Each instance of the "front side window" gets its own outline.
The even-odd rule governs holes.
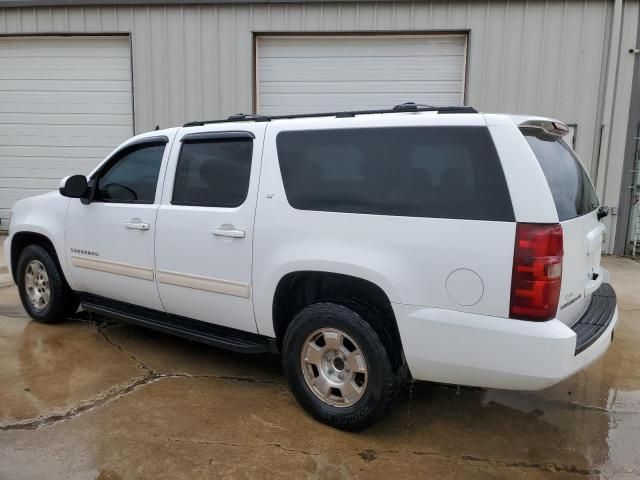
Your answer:
[[[597,208],[599,203],[592,184],[586,172],[575,155],[564,141],[559,137],[547,134],[541,129],[530,128],[522,130],[544,173],[551,191],[560,221],[571,219],[591,212]]]
[[[133,203],[150,204],[154,203],[159,172],[165,147],[165,144],[154,144],[134,147],[124,152],[106,171],[101,172],[97,180],[97,187],[94,201],[117,203]]]
[[[182,205],[231,208],[239,206],[245,201],[248,191],[253,148],[253,141],[249,138],[219,138],[199,141],[185,141],[182,146],[176,171],[172,204],[177,205]]]
[[[276,141],[281,172],[288,201],[295,209],[402,216],[507,221],[514,221],[514,216],[507,186],[499,159],[487,128],[438,126],[434,127],[396,127],[295,131],[280,132]]]

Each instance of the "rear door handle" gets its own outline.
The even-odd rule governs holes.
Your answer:
[[[246,234],[245,230],[241,230],[230,228],[220,228],[212,230],[212,234],[219,237],[243,238],[245,238]]]
[[[125,227],[129,229],[144,230],[149,230],[149,224],[144,222],[136,221],[132,221],[130,222],[125,222]]]

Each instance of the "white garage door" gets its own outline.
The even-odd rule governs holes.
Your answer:
[[[59,179],[70,174],[87,173],[112,149],[132,134],[131,61],[128,37],[78,37],[22,37],[0,38],[0,229],[6,229],[10,209],[15,200],[59,188]]]
[[[306,37],[272,36],[258,37],[256,66],[257,112],[263,114],[278,114],[385,108],[409,101],[432,105],[462,105],[464,100],[466,45],[466,35],[394,36],[376,36]]]

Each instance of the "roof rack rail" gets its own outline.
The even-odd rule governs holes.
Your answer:
[[[434,106],[417,104],[413,102],[407,102],[393,107],[392,109],[381,109],[331,112],[282,115],[268,116],[241,113],[230,116],[226,119],[199,121],[195,121],[184,124],[183,127],[201,126],[209,124],[246,121],[265,122],[273,120],[307,118],[332,117],[341,118],[354,117],[358,115],[381,114],[407,112],[425,112],[450,113],[478,113],[475,108],[468,106]]]

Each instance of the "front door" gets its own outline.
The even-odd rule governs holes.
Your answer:
[[[258,123],[243,125],[242,131],[229,131],[222,125],[186,129],[178,133],[168,165],[162,200],[157,217],[156,252],[158,289],[167,312],[186,317],[252,332],[256,331],[251,296],[252,241],[261,152],[266,126]]]
[[[168,140],[164,135],[136,141],[117,152],[92,177],[94,188],[91,204],[83,204],[80,199],[72,199],[68,210],[66,232],[68,263],[76,288],[81,291],[157,310],[163,310],[155,282],[154,261],[154,237],[156,230],[155,224],[161,189],[158,185]]]

